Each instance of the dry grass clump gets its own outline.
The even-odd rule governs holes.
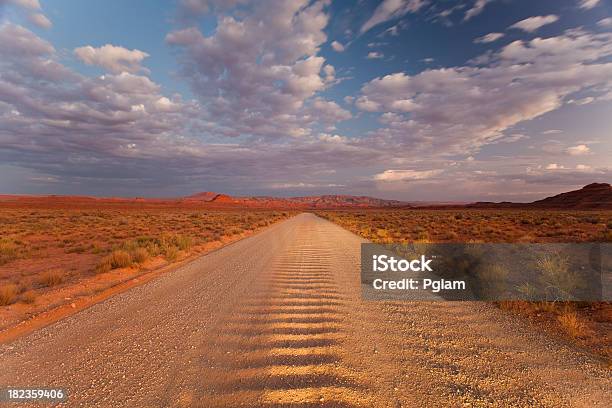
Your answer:
[[[33,304],[36,302],[37,296],[35,292],[30,290],[23,293],[20,297],[20,299],[23,303],[28,304]]]
[[[191,248],[193,244],[193,241],[191,237],[183,235],[174,235],[171,240],[174,245],[180,250],[187,250]]]
[[[135,250],[130,253],[131,257],[134,263],[143,264],[150,256],[148,252],[145,248],[136,248]]]
[[[481,286],[480,290],[481,290],[483,298],[493,299],[502,297],[507,292],[507,281],[508,271],[502,265],[494,265],[488,268],[479,268],[477,272]]]
[[[173,246],[169,246],[165,248],[163,253],[164,253],[165,258],[169,261],[175,261],[178,257],[178,251],[177,247]]]
[[[42,273],[38,278],[38,282],[41,286],[46,287],[50,287],[58,285],[64,281],[65,273],[58,269],[53,269],[55,270],[50,270]]]
[[[579,275],[569,268],[569,258],[559,255],[551,254],[544,256],[537,261],[537,267],[541,273],[540,280],[545,292],[544,295],[548,300],[557,300],[561,299],[568,300],[572,298],[576,290],[582,286],[582,282]]]
[[[578,314],[574,311],[566,310],[556,317],[558,321],[566,332],[573,338],[581,338],[590,335],[592,331],[589,326],[584,319],[580,318]]]
[[[111,267],[113,269],[122,268],[131,266],[133,262],[130,253],[126,251],[122,250],[114,250],[109,256]]]
[[[0,265],[2,265],[12,261],[18,258],[18,245],[12,240],[3,237],[0,241]]]
[[[109,256],[102,258],[99,262],[95,267],[95,272],[99,274],[108,272],[112,270],[112,263],[111,259]]]
[[[114,250],[108,255],[102,258],[95,268],[96,273],[104,273],[114,269],[122,268],[131,266],[133,263],[132,257],[128,251],[122,250]]]
[[[15,302],[19,293],[17,285],[11,284],[6,285],[0,286],[0,306],[4,306],[9,305]]]

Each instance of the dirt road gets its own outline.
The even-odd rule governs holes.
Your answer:
[[[66,387],[70,395],[67,406],[100,407],[187,407],[191,406],[312,407],[539,406],[609,406],[612,389],[611,372],[562,341],[550,339],[526,323],[482,302],[367,302],[360,300],[359,277],[359,244],[364,240],[312,214],[302,214],[252,237],[226,247],[147,284],[121,294],[12,343],[0,346],[0,385]]]

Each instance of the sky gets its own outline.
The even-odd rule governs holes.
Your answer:
[[[238,195],[276,195],[356,194],[411,201],[530,201],[595,182],[610,182],[612,173],[612,3],[608,0],[237,0],[108,0],[104,1],[56,0],[0,0],[0,193],[164,197],[188,195],[202,190]]]

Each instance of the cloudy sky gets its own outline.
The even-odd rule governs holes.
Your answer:
[[[239,195],[363,194],[406,200],[496,200],[529,201],[594,182],[612,181],[612,3],[607,0],[266,0],[94,1],[66,0],[0,0],[0,193],[174,196],[207,190]]]

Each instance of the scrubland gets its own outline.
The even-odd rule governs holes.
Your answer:
[[[534,210],[467,210],[463,209],[441,210],[410,209],[406,210],[382,210],[318,211],[317,214],[375,243],[445,242],[516,243],[595,242],[612,242],[612,211],[556,211]],[[608,361],[612,361],[612,304],[608,302],[547,302],[505,301],[496,304],[503,309],[524,315],[552,333],[561,333],[575,342],[605,357]]]
[[[102,291],[119,283],[186,258],[221,246],[289,216],[290,212],[263,210],[200,210],[196,208],[102,208],[0,208],[0,329],[41,311]]]

